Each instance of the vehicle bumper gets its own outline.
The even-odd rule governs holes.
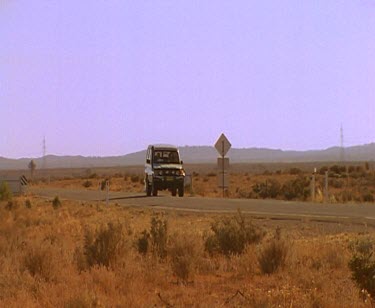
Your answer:
[[[166,189],[170,189],[177,188],[184,184],[184,177],[182,176],[154,176],[154,183],[158,190],[159,189],[161,190]]]

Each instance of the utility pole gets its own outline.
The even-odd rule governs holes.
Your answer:
[[[344,162],[345,161],[345,157],[344,140],[344,136],[343,127],[341,123],[340,132],[340,162]]]
[[[46,144],[45,135],[43,138],[43,158],[42,165],[42,169],[45,169],[46,167]]]

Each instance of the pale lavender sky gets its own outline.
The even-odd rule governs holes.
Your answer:
[[[259,1],[175,1],[152,1],[0,0],[0,157],[42,157],[42,139],[46,137],[48,154],[114,155],[120,155],[144,149],[150,143],[160,142],[181,145],[212,145],[223,131],[235,147],[263,147],[300,150],[324,148],[340,144],[340,123],[344,124],[345,146],[375,142],[375,0]]]

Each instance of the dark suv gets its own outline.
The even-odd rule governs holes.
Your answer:
[[[183,197],[184,193],[184,184],[185,172],[182,165],[183,163],[180,159],[178,148],[176,146],[170,145],[159,144],[157,145],[152,145],[148,146],[146,157],[145,172],[145,187],[147,196],[157,196],[159,190],[171,190],[172,196],[176,196],[177,190],[180,197]]]

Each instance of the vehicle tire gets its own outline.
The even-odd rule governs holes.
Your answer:
[[[184,185],[181,185],[178,190],[178,193],[179,197],[183,197],[184,195]]]
[[[147,179],[145,180],[146,182],[146,192],[147,196],[151,196],[152,191],[152,187],[149,183]]]
[[[172,188],[172,191],[171,189],[172,196],[176,196],[177,193],[177,189],[176,188]]]
[[[153,196],[157,196],[158,194],[158,189],[154,186],[156,185],[152,185],[152,194]]]

